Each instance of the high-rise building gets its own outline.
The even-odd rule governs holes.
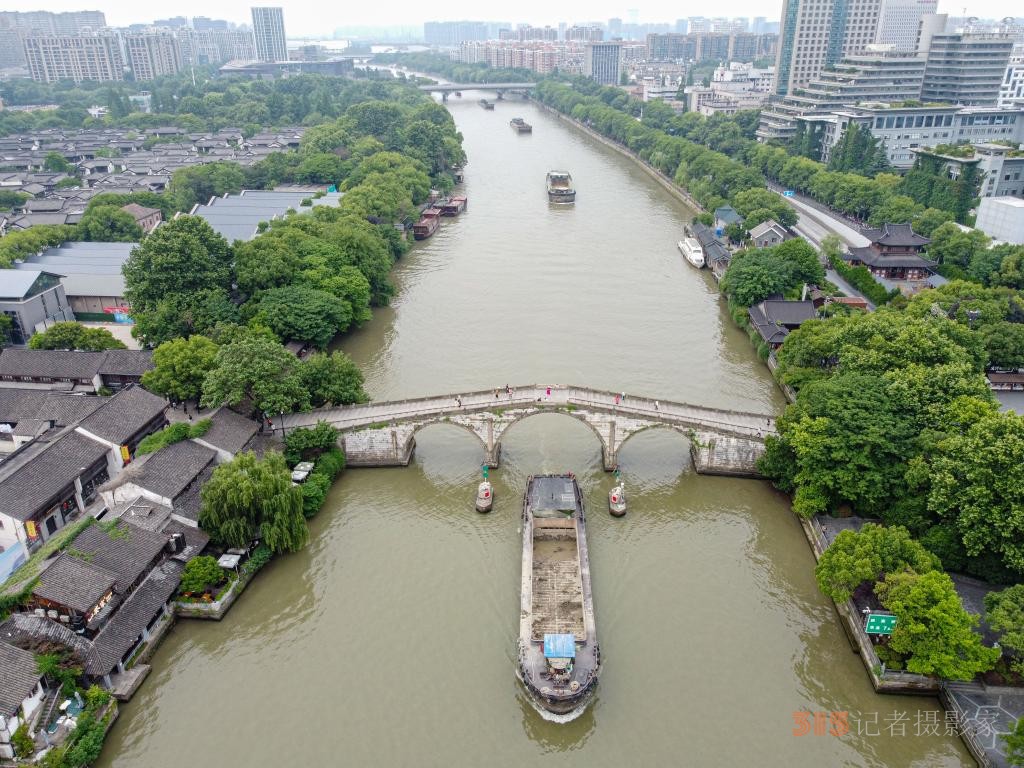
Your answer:
[[[124,79],[124,63],[119,42],[115,35],[53,35],[25,36],[24,41],[25,54],[31,78],[41,82],[54,82],[67,79],[77,83],[85,80],[100,81],[119,81]]]
[[[178,41],[171,32],[149,32],[138,34],[123,34],[124,46],[128,64],[134,75],[136,81],[147,81],[158,77],[177,73],[182,68],[182,59]]]
[[[1011,106],[1024,107],[1024,44],[1015,45],[1005,72],[999,95],[999,106]]]
[[[196,16],[192,18],[191,28],[197,31],[226,31],[230,28],[227,20],[217,19],[213,19],[201,16]]]
[[[604,34],[602,28],[595,26],[574,26],[567,29],[565,33],[565,39],[569,41],[594,42],[601,42],[604,38]]]
[[[860,53],[875,40],[881,4],[882,0],[784,0],[781,21],[781,34],[776,65],[778,94],[785,95],[810,83],[828,66],[832,66],[843,59]]]
[[[256,57],[253,35],[247,29],[206,29],[202,30],[186,28],[178,31],[176,35],[179,45],[183,66],[213,64],[218,64],[234,60],[253,61]]]
[[[689,30],[689,21],[686,19],[676,19],[674,27],[674,32],[680,34],[686,34]]]
[[[621,37],[623,33],[623,22],[621,18],[613,17],[608,20],[607,27],[609,38]]]
[[[584,61],[584,74],[602,85],[616,85],[620,82],[621,72],[621,44],[616,42],[587,43]]]
[[[985,106],[996,104],[1013,47],[1013,39],[1009,35],[993,34],[938,34],[931,37],[927,51],[927,58],[921,99],[932,102],[940,101],[956,104]]]
[[[281,7],[251,7],[256,52],[258,60],[268,62],[287,61],[287,52],[285,31],[283,19],[283,11]]]
[[[875,42],[894,46],[897,51],[912,51],[917,49],[917,38],[922,17],[926,14],[935,14],[938,0],[882,0]]]
[[[424,39],[427,44],[448,47],[455,47],[466,41],[483,40],[488,39],[488,26],[487,22],[466,21],[442,22],[433,21],[424,23]]]
[[[95,32],[107,26],[104,14],[99,11],[86,11],[55,13],[47,11],[33,11],[31,12],[0,12],[0,28],[12,28],[34,35],[56,34],[61,35],[72,35],[84,32]]]
[[[154,20],[152,27],[161,27],[171,29],[176,29],[186,27],[188,22],[185,16],[178,16],[170,18]]]

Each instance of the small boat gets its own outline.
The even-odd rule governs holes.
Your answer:
[[[549,171],[547,174],[547,189],[549,202],[563,204],[567,204],[574,203],[576,191],[573,187],[572,178],[568,172],[560,171]]]
[[[524,121],[523,118],[516,117],[509,121],[511,126],[519,133],[532,133],[532,126]]]
[[[441,202],[439,206],[442,215],[448,217],[454,217],[466,210],[468,199],[464,196],[453,196]]]
[[[479,104],[486,110],[494,110],[494,104],[485,99],[480,99]]]
[[[686,259],[691,265],[699,269],[705,267],[705,260],[702,247],[699,242],[694,238],[686,237],[682,240],[678,241],[677,246]]]
[[[486,479],[479,484],[476,498],[475,507],[476,511],[482,513],[490,512],[493,504],[493,493],[491,484]]]
[[[456,90],[455,95],[457,98],[462,98],[462,94],[461,91],[457,91]]]
[[[424,211],[420,220],[413,225],[413,235],[416,240],[422,240],[428,238],[435,233],[439,226],[439,218],[441,214],[440,210],[434,208],[430,208]]]
[[[573,474],[537,475],[528,479],[522,516],[523,538],[521,605],[518,673],[535,704],[549,712],[570,720],[581,713],[597,685],[601,662],[591,589],[584,506],[580,489]]]
[[[619,482],[609,493],[609,511],[612,516],[621,517],[625,515],[627,510],[626,498],[623,484]]]

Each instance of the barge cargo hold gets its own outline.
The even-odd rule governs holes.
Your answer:
[[[549,171],[546,178],[548,198],[550,203],[563,204],[570,204],[575,202],[575,192],[571,175],[567,172],[563,171]]]
[[[532,133],[532,126],[524,121],[523,118],[517,117],[510,120],[510,126],[514,128],[519,133]]]
[[[522,516],[523,538],[520,632],[518,669],[519,675],[535,703],[547,712],[570,719],[581,714],[597,686],[601,659],[597,638],[586,536],[585,512],[581,492],[573,474],[531,476],[528,480]]]
[[[423,240],[433,235],[439,227],[439,219],[441,212],[437,209],[431,208],[424,211],[420,220],[413,225],[413,234],[415,240]]]
[[[468,203],[467,197],[463,196],[454,196],[443,201],[438,204],[443,216],[450,217],[456,216],[463,212],[466,208]]]

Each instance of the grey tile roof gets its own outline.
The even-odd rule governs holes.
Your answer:
[[[129,596],[94,639],[85,664],[85,671],[87,675],[98,676],[109,673],[136,642],[139,636],[159,609],[172,597],[180,583],[183,565],[176,561],[168,560],[152,570],[139,587]]]
[[[38,582],[31,592],[35,597],[56,603],[82,613],[86,613],[92,608],[114,587],[116,576],[113,572],[65,551],[47,566],[40,576]]]
[[[57,350],[37,350],[6,348],[0,354],[0,375],[23,376],[50,378],[92,379],[98,372],[107,353],[100,352]]]
[[[864,247],[850,247],[848,252],[841,255],[844,261],[859,261],[865,265],[882,268],[887,267],[900,268],[898,267],[928,269],[932,268],[934,264],[915,254],[882,254],[870,246]]]
[[[0,642],[0,713],[7,717],[15,715],[22,703],[32,692],[41,679],[34,654],[4,642]]]
[[[201,506],[201,488],[209,479],[215,468],[212,463],[202,471],[188,488],[174,499],[173,513],[178,516],[198,523]]]
[[[107,351],[97,371],[102,375],[140,376],[154,367],[152,360],[152,350],[140,350],[119,349]]]
[[[73,541],[70,546],[74,550],[85,554],[90,564],[115,575],[115,589],[122,594],[136,583],[165,546],[168,538],[164,533],[145,530],[119,520],[110,531],[102,524],[88,526]]]
[[[184,440],[164,448],[136,464],[127,480],[162,497],[175,500],[203,470],[212,463],[216,455],[215,451],[200,445],[191,440]]]
[[[168,406],[166,400],[145,390],[138,386],[131,386],[117,392],[98,409],[81,421],[79,426],[94,435],[119,445],[125,444],[137,436],[149,424],[160,417]]]
[[[226,407],[222,407],[212,416],[210,429],[199,439],[203,442],[234,454],[238,452],[258,430],[259,425],[254,421],[233,411]]]
[[[0,474],[0,508],[17,520],[28,520],[44,506],[56,501],[57,495],[79,475],[81,468],[91,466],[102,458],[108,451],[108,447],[76,432],[70,432],[44,448],[7,475]]]
[[[817,311],[811,301],[791,301],[768,299],[758,305],[768,320],[781,325],[798,325],[817,316]]]
[[[879,229],[867,228],[862,229],[861,233],[871,241],[890,246],[911,246],[920,247],[930,243],[930,239],[913,232],[911,224],[907,223],[894,224],[886,222]]]
[[[0,623],[0,640],[23,647],[34,645],[40,642],[56,643],[70,649],[84,660],[91,646],[89,641],[58,622],[30,613],[13,613],[4,622]]]
[[[172,556],[173,559],[186,561],[200,554],[209,542],[210,538],[202,529],[184,524],[175,520],[170,520],[164,528],[164,534],[183,533],[186,543],[186,547],[182,552]]]
[[[26,420],[38,420],[53,421],[56,425],[65,426],[76,423],[103,405],[106,399],[85,395],[74,395],[41,389],[0,388],[0,422],[17,423]]]

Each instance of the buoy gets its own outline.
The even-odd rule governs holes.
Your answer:
[[[627,509],[626,499],[623,484],[621,483],[609,491],[609,510],[611,515],[618,517],[625,516]]]
[[[475,507],[477,512],[485,513],[491,511],[493,503],[493,491],[490,483],[486,479],[479,484],[476,499]]]

